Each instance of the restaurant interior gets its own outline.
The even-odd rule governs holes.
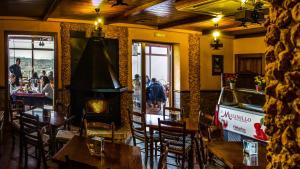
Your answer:
[[[265,169],[300,169],[300,0],[38,0],[0,0],[0,169],[142,169],[242,169],[246,168]]]

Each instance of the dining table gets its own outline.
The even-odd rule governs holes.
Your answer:
[[[164,119],[163,115],[147,114],[146,115],[146,125],[149,129],[150,137],[150,165],[153,165],[153,160],[154,138],[153,140],[154,131],[158,131],[159,130],[158,121],[159,118],[163,120]],[[199,130],[198,125],[199,127],[199,119],[198,115],[193,115],[195,116],[183,117],[181,118],[177,121],[185,122],[186,124],[186,130],[187,134],[191,137],[191,140],[194,140],[195,136]],[[193,163],[194,155],[193,151],[190,151],[190,155],[189,162],[191,165],[189,165],[189,168],[193,168]],[[192,141],[191,144],[192,144],[191,147],[194,147],[194,141]],[[164,117],[167,119],[168,121],[168,117]]]
[[[221,160],[228,168],[233,169],[265,169],[267,165],[266,152],[266,145],[264,144],[258,144],[258,151],[257,155],[254,155],[250,156],[246,154],[243,153],[243,143],[241,142],[233,142],[219,141],[217,142],[212,142],[208,143],[207,147],[209,154],[209,156],[213,156],[217,157],[217,159]]]
[[[23,92],[19,91],[11,94],[11,97],[13,101],[18,100],[22,100],[24,103],[26,105],[40,107],[46,104],[50,103],[50,104],[52,103],[51,99],[46,96],[46,95],[42,93],[32,92]]]
[[[103,145],[104,150],[100,156],[91,155],[88,147],[89,139],[91,138],[82,137],[78,136],[74,136],[68,143],[53,156],[52,160],[59,165],[60,169],[66,168],[66,164],[65,158],[66,156],[73,161],[81,163],[90,165],[100,169],[141,169],[143,168],[140,148],[139,147],[123,144],[107,142],[104,142],[104,147]]]
[[[24,112],[24,113],[36,116],[40,117],[39,118],[39,122],[44,126],[49,126],[50,128],[50,138],[49,142],[50,144],[50,148],[49,150],[51,155],[53,155],[55,151],[55,136],[58,128],[64,125],[65,121],[66,118],[64,113],[62,112],[58,112],[54,110],[52,109],[54,108],[48,108],[44,107],[46,108],[35,108]],[[45,110],[49,112],[46,116],[44,113]]]

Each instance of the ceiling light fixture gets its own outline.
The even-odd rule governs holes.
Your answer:
[[[211,44],[210,45],[213,49],[217,50],[222,47],[223,47],[223,45],[220,40],[219,38],[221,35],[220,31],[218,30],[214,30],[216,31],[213,31],[212,35],[214,39],[213,40]]]
[[[212,19],[212,20],[215,25],[213,26],[218,27],[218,24],[221,19],[223,16],[224,15],[217,15],[216,17]]]
[[[95,8],[96,14],[96,18],[94,22],[95,27],[95,31],[93,32],[95,32],[95,36],[103,36],[102,27],[103,29],[104,22],[103,18],[100,17],[100,8]]]

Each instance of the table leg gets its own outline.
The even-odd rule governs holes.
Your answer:
[[[191,134],[191,149],[189,153],[189,162],[187,163],[189,163],[188,167],[189,169],[193,169],[194,167],[194,140],[195,134],[193,134],[195,133]]]
[[[150,134],[150,166],[153,166],[153,150],[154,146],[153,141],[154,143],[153,139],[154,141],[153,136],[154,131],[150,126],[149,130]]]

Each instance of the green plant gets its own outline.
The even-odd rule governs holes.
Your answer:
[[[259,75],[254,77],[255,81],[255,84],[259,86],[265,86],[266,84],[264,77],[263,77]]]

